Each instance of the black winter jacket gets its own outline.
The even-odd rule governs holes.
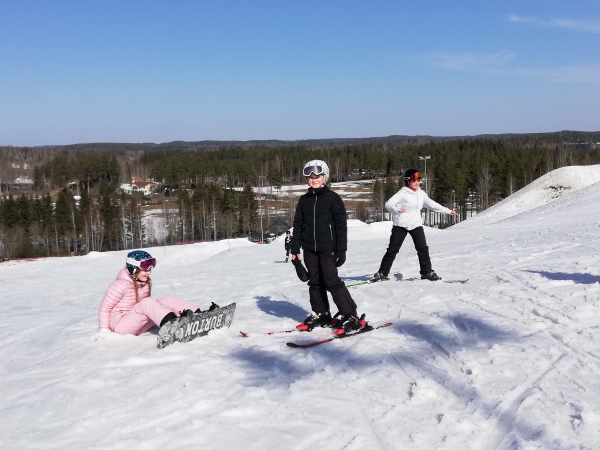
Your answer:
[[[309,188],[307,193],[300,197],[296,209],[293,225],[293,234],[291,244],[291,254],[300,254],[300,248],[315,252],[334,251],[347,251],[347,220],[345,207],[341,197],[326,186],[317,190]]]

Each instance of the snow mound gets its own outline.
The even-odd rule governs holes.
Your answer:
[[[94,258],[102,258],[107,257],[107,253],[105,251],[104,253],[96,251],[91,251],[86,255],[82,255],[84,256],[91,259]]]
[[[193,244],[169,247],[168,256],[164,257],[161,263],[165,265],[187,265],[199,263],[220,254],[231,251],[231,249],[243,247],[252,247],[256,245],[245,238],[228,239],[217,241],[198,243]]]
[[[489,225],[547,204],[600,181],[600,165],[593,165],[589,166],[569,166],[554,170],[544,175],[487,210],[452,227],[454,229],[482,225]]]
[[[348,219],[347,222],[347,226],[348,228],[355,227],[364,227],[368,226],[366,223],[360,220],[356,219]]]
[[[590,212],[595,204],[600,204],[600,183],[595,183],[589,186],[584,187],[568,195],[561,196],[553,201],[531,209],[525,210],[519,213],[501,220],[495,223],[497,225],[507,225],[510,223],[519,223],[523,227],[535,227],[546,226],[550,223],[556,226],[564,227],[581,230],[584,225],[597,227],[600,223],[598,216]]]

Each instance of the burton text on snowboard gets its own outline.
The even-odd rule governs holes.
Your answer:
[[[175,342],[188,342],[198,337],[206,335],[211,330],[222,328],[230,326],[234,315],[236,304],[233,303],[224,307],[218,308],[211,311],[206,311],[188,316],[180,317],[163,325],[160,329],[157,338],[157,344],[158,348],[163,348]]]

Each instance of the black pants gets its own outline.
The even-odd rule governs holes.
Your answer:
[[[391,235],[389,245],[380,265],[379,272],[386,275],[390,272],[391,268],[396,256],[400,249],[408,232],[411,236],[418,255],[420,266],[420,275],[426,275],[432,271],[430,258],[423,227],[418,227],[412,230],[397,226],[393,226]]]
[[[334,252],[313,252],[304,250],[304,259],[309,277],[309,294],[312,311],[318,313],[330,310],[327,295],[327,291],[331,292],[332,298],[340,313],[345,314],[356,314],[357,307],[348,290],[343,281],[339,278],[337,268],[335,265],[336,257]]]

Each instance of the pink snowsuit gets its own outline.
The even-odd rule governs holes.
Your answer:
[[[138,335],[146,331],[155,325],[159,325],[162,320],[168,313],[173,312],[177,315],[185,309],[194,311],[198,308],[190,303],[171,295],[167,295],[158,299],[153,298],[148,296],[150,289],[149,283],[138,282],[138,302],[136,303],[135,289],[133,280],[127,269],[123,268],[119,271],[116,281],[112,282],[107,290],[101,303],[98,314],[99,328],[107,328],[119,334],[129,334]]]

